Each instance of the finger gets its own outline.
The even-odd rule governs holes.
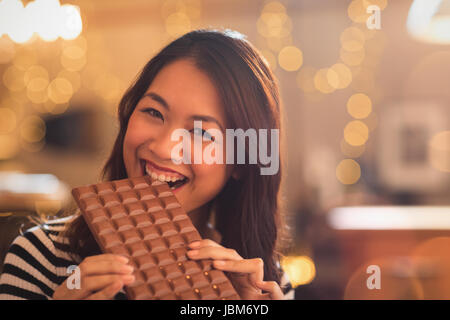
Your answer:
[[[263,260],[259,258],[254,259],[245,259],[237,261],[229,260],[228,261],[218,260],[213,261],[214,267],[218,269],[223,271],[244,273],[249,274],[249,279],[256,287],[256,283],[263,281],[264,277],[264,265]]]
[[[117,274],[129,274],[133,272],[134,268],[120,261],[116,260],[100,260],[96,261],[84,261],[80,264],[80,268],[81,276],[97,275],[112,274],[110,273]]]
[[[125,285],[132,284],[135,280],[135,276],[131,275],[103,275],[101,276],[95,276],[87,277],[82,285],[81,289],[90,292],[97,291],[101,290],[114,283],[120,281]]]
[[[119,261],[124,263],[128,263],[129,259],[126,257],[121,255],[111,254],[99,254],[101,255],[90,256],[85,258],[83,262],[89,262],[110,261]]]
[[[265,291],[269,292],[271,299],[277,300],[281,300],[285,297],[281,289],[278,284],[274,281],[262,281],[257,283],[256,282],[257,287]]]
[[[96,276],[86,277],[82,283],[79,289],[70,289],[66,287],[65,295],[66,299],[73,299],[75,300],[84,299],[92,294],[92,292],[101,290],[114,283],[121,282],[125,285],[131,284],[135,281],[135,277],[132,275],[108,275],[104,276]]]
[[[123,286],[123,282],[119,281],[116,281],[100,291],[87,297],[86,300],[108,300],[114,298],[115,295],[121,290]]]
[[[230,249],[222,247],[214,247],[208,246],[197,249],[188,251],[187,254],[189,258],[194,259],[208,259],[223,260],[221,259],[228,260],[240,260],[244,259],[233,249]]]
[[[203,240],[195,241],[189,244],[189,247],[193,249],[196,249],[209,246],[214,247],[224,247],[210,239],[201,239]]]

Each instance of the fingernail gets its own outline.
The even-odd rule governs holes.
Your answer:
[[[134,269],[132,266],[129,265],[125,265],[121,267],[120,271],[124,273],[132,273]]]
[[[214,264],[218,266],[222,266],[225,265],[225,262],[221,260],[218,260],[214,261]]]
[[[189,247],[194,248],[196,248],[200,246],[200,241],[195,241],[191,243],[190,242]]]
[[[188,254],[191,256],[196,256],[197,255],[199,251],[197,250],[192,250],[188,251]]]

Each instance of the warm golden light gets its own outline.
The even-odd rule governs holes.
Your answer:
[[[372,104],[371,100],[366,94],[360,93],[356,93],[351,96],[347,102],[347,110],[349,114],[353,117],[357,119],[363,119],[368,117],[372,110]]]
[[[367,7],[370,5],[369,1],[365,0],[353,0],[348,7],[347,11],[348,15],[349,18],[353,21],[357,23],[366,23],[370,15],[367,11]]]
[[[344,129],[344,138],[347,143],[353,146],[360,146],[366,143],[368,139],[369,135],[369,130],[367,126],[364,122],[358,120],[354,120],[354,121],[349,122]]]
[[[350,158],[357,158],[361,156],[364,153],[365,149],[365,145],[357,146],[353,146],[349,144],[343,139],[342,138],[340,146],[342,154]]]
[[[99,96],[106,100],[115,100],[119,98],[121,91],[121,85],[120,81],[116,76],[110,75],[105,74],[98,77],[94,85],[94,89]]]
[[[313,261],[310,257],[306,256],[286,256],[281,259],[281,264],[282,268],[288,276],[292,286],[294,288],[298,286],[307,284],[311,283],[314,279],[316,274],[316,270],[315,265]]]
[[[39,201],[35,201],[35,209],[38,214],[42,217],[54,216],[61,210],[62,206],[62,204],[60,200],[37,200]]]
[[[27,87],[29,83],[33,79],[37,78],[41,78],[47,81],[48,83],[49,76],[48,71],[44,68],[43,67],[38,65],[34,65],[34,66],[29,67],[26,71],[24,75],[24,82]]]
[[[85,65],[86,63],[86,58],[85,51],[83,48],[76,45],[72,45],[63,49],[63,51],[61,57],[61,63],[63,67],[70,71],[78,71],[82,69]]]
[[[336,89],[330,85],[328,81],[328,69],[323,68],[317,71],[314,77],[314,84],[316,89],[321,92],[327,94],[332,92]]]
[[[7,107],[0,107],[0,133],[3,134],[12,132],[16,127],[17,120],[16,113],[11,109]]]
[[[347,87],[348,87],[352,80],[352,74],[349,68],[343,64],[342,63],[338,63],[334,65],[327,71],[327,79],[330,86],[336,89],[343,89]]]
[[[308,66],[303,66],[299,71],[296,78],[297,83],[298,87],[304,91],[305,92],[312,92],[316,91],[314,84],[314,78],[317,71],[315,68]]]
[[[72,39],[77,37],[82,31],[82,21],[78,7],[68,4],[61,5],[59,0],[39,0],[29,1],[25,7],[21,0],[4,0],[0,2],[1,23],[0,26],[0,37],[4,32],[15,42],[20,43],[24,43],[30,40],[35,32],[45,41],[54,41],[60,36],[64,39]]]
[[[348,185],[354,184],[360,179],[361,175],[361,170],[360,166],[355,160],[351,159],[343,159],[338,165],[336,169],[336,176],[339,181],[343,184]]]
[[[21,126],[21,130],[20,132],[23,139],[27,142],[33,143],[39,141],[43,139],[45,135],[46,129],[44,121],[38,116],[32,115],[27,118],[22,122]]]
[[[363,49],[365,41],[365,37],[363,32],[359,29],[355,27],[349,27],[342,32],[341,35],[340,39],[342,48],[349,52],[359,51]]]
[[[24,89],[25,88],[24,77],[24,71],[20,69],[13,65],[12,65],[4,71],[3,76],[3,82],[4,84],[9,90],[14,91],[20,91]]]
[[[15,136],[11,135],[8,135],[0,134],[0,159],[3,160],[13,158],[19,151],[19,145]]]
[[[14,55],[13,62],[14,66],[21,70],[25,71],[31,67],[32,66],[37,64],[37,56],[36,52],[30,49],[26,49],[26,47],[24,47],[16,52],[15,57]]]
[[[54,103],[58,104],[62,104],[68,102],[71,98],[73,94],[73,90],[72,85],[67,79],[63,78],[56,78],[49,84],[48,89],[48,96]]]
[[[181,12],[176,12],[168,16],[165,22],[166,30],[169,35],[173,37],[178,37],[190,31],[191,29],[191,21],[190,19],[185,13]]]
[[[47,90],[48,86],[48,81],[47,79],[38,77],[33,79],[28,83],[27,90],[27,96],[30,100],[32,102],[38,104],[46,102],[48,99],[48,94]]]
[[[15,50],[13,42],[8,38],[6,37],[2,37],[0,31],[0,64],[6,64],[10,62],[13,58],[15,54]]]
[[[303,63],[303,55],[301,50],[294,46],[287,46],[280,51],[278,56],[278,60],[280,67],[287,71],[295,71],[299,69]]]
[[[287,36],[285,37],[274,37],[266,38],[267,47],[274,52],[280,52],[284,47],[289,46],[293,44],[293,41],[292,36]]]
[[[432,166],[436,169],[440,171],[446,172],[450,172],[450,131],[443,131],[433,136],[429,143],[428,148],[430,162]]]
[[[360,50],[351,52],[346,50],[343,48],[341,48],[340,53],[340,58],[346,65],[351,66],[355,66],[360,65],[363,61],[365,57],[365,49],[363,48]]]
[[[73,92],[75,92],[79,90],[81,86],[81,77],[79,73],[77,72],[73,72],[63,69],[65,70],[62,70],[58,73],[57,78],[62,78],[67,80],[71,83],[73,90]]]

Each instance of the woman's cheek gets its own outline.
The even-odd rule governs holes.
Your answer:
[[[225,184],[227,179],[226,172],[226,164],[203,164],[201,165],[195,165],[194,169],[194,173],[196,178],[196,190],[202,190],[204,195],[210,197],[215,197],[220,191]]]

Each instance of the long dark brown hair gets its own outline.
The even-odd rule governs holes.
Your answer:
[[[253,46],[238,32],[227,30],[197,30],[188,33],[170,43],[147,63],[135,81],[126,92],[120,102],[118,112],[120,129],[111,154],[102,171],[103,180],[113,180],[127,178],[123,157],[123,145],[129,119],[138,102],[145,93],[155,77],[163,67],[178,59],[189,59],[214,82],[225,110],[227,122],[233,128],[250,129],[280,129],[280,102],[278,86],[267,63]],[[251,164],[239,165],[239,179],[230,178],[222,190],[209,204],[215,211],[216,228],[221,233],[223,246],[234,249],[245,259],[258,257],[264,259],[264,279],[280,282],[280,272],[276,265],[279,258],[276,248],[277,239],[282,223],[280,213],[279,198],[281,178],[281,160],[279,171],[273,175],[260,175],[261,164]],[[83,258],[100,252],[82,217],[76,217],[67,230],[72,250]],[[270,136],[268,142],[268,152],[272,152],[270,142]]]

